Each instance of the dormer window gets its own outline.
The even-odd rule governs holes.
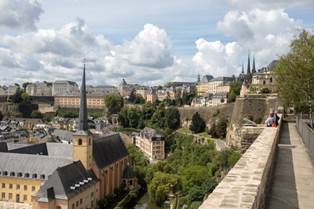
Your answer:
[[[10,176],[15,176],[15,172],[10,172]]]
[[[3,176],[7,176],[8,174],[7,170],[6,172],[5,170],[3,173]]]
[[[33,178],[37,178],[37,174],[33,174],[32,177]]]
[[[19,172],[18,174],[17,172],[17,177],[22,177],[23,176],[21,172]]]
[[[25,173],[24,176],[25,178],[29,178],[30,176],[30,174],[29,173]]]
[[[43,173],[41,176],[40,174],[40,179],[45,179],[45,175]]]

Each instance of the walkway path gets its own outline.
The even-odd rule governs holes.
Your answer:
[[[280,139],[278,146],[278,152],[276,158],[276,163],[273,175],[273,182],[271,186],[271,190],[268,195],[268,202],[267,209],[314,209],[314,168],[309,156],[307,153],[301,138],[296,130],[295,123],[283,123]]]

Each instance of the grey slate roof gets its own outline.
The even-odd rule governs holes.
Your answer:
[[[41,187],[38,193],[37,192],[37,197],[39,197],[39,201],[46,201],[50,198],[63,199],[69,199],[84,190],[95,184],[98,180],[94,173],[90,170],[86,170],[80,161],[77,161],[62,167],[57,168],[44,184]],[[53,197],[49,197],[49,193],[53,195]]]
[[[119,134],[112,134],[112,135],[100,137],[99,138],[95,137],[93,141],[93,156],[96,163],[99,168],[103,168],[113,163],[118,160],[127,156],[128,156],[128,153],[126,148]]]
[[[6,171],[9,177],[11,172],[14,172],[15,177],[28,178],[32,178],[34,173],[38,176],[33,178],[41,179],[39,178],[47,179],[48,176],[52,174],[54,170],[55,170],[59,167],[67,165],[74,161],[66,159],[58,158],[54,158],[49,156],[41,155],[22,154],[10,153],[0,153],[0,170],[2,177]],[[25,174],[29,174],[29,177],[25,176]],[[22,176],[18,176],[20,172]]]
[[[72,146],[71,144],[53,143],[46,143],[47,150],[48,152],[48,156],[53,157],[59,158],[72,159]]]
[[[9,150],[9,152],[14,153],[24,154],[41,155],[48,155],[48,151],[45,143],[39,143],[41,144],[36,144],[29,146],[25,146],[20,148]]]

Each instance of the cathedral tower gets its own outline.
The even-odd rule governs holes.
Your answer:
[[[92,159],[93,161],[92,155],[93,145],[92,140],[92,136],[88,129],[87,110],[86,88],[85,69],[85,62],[84,64],[82,82],[80,92],[80,103],[79,118],[79,122],[77,132],[73,134],[73,141],[72,139],[73,146],[73,150],[72,157],[74,161],[76,161],[80,160],[86,169],[91,169]]]

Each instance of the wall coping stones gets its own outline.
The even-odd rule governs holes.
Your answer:
[[[278,141],[281,124],[281,119],[278,128],[266,127],[264,129],[254,142],[242,156],[236,164],[218,185],[215,189],[202,204],[199,208],[200,209],[259,209],[264,208],[265,202],[265,192],[267,192],[267,187],[270,180],[271,170],[272,169],[276,151],[277,140]]]

